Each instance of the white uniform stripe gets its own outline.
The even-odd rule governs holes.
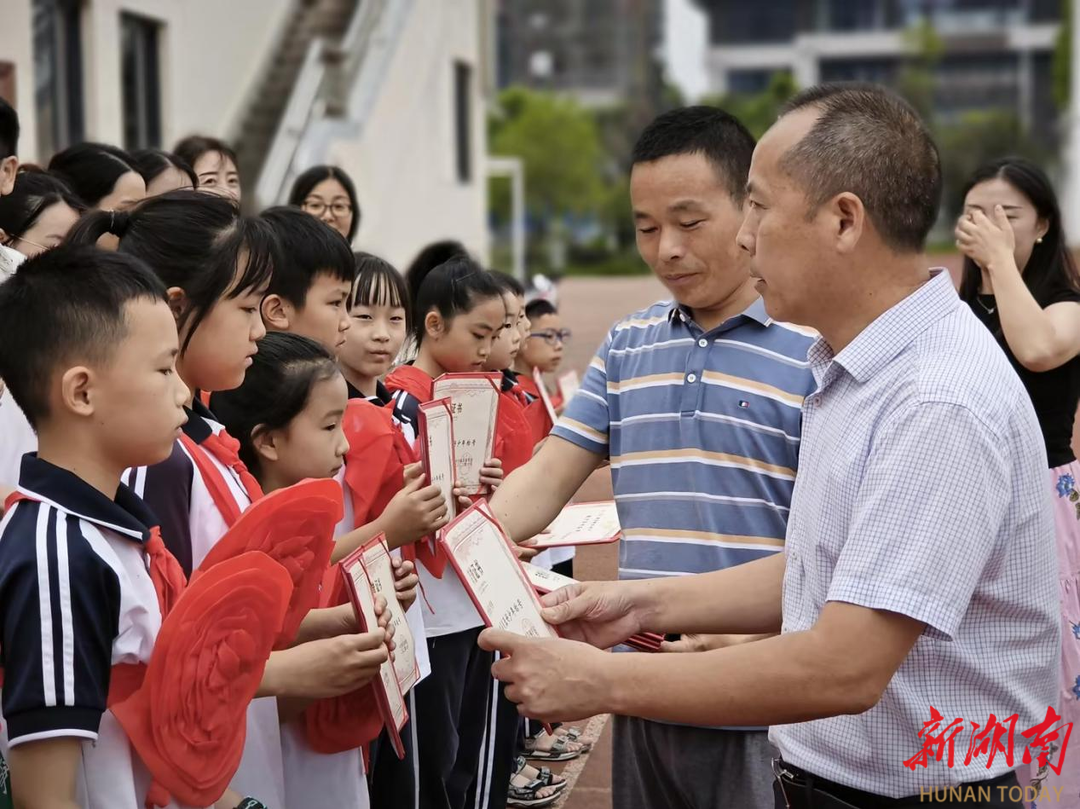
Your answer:
[[[497,739],[497,718],[499,695],[499,681],[493,678],[488,723],[485,733],[482,751],[484,755],[484,761],[482,765],[482,779],[477,792],[476,809],[482,809],[488,805],[491,788],[493,762]],[[501,659],[501,655],[496,651],[494,658],[496,662]]]
[[[69,575],[67,521],[66,515],[57,512],[56,535],[59,601],[61,612],[62,671],[64,692],[62,704],[70,706],[75,705],[75,692],[74,635],[71,604],[71,593]]]
[[[420,803],[420,774],[417,717],[415,702],[415,692],[411,690],[408,696],[410,716],[410,727],[413,773],[413,783],[414,791],[412,809],[419,809]],[[426,642],[421,637],[420,642]]]
[[[46,707],[54,707],[56,703],[55,678],[55,665],[53,647],[51,592],[49,578],[48,545],[48,518],[52,508],[43,504],[39,508],[36,530],[36,560],[37,564],[41,643],[43,692]]]

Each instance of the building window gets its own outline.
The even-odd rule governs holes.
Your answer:
[[[472,105],[471,101],[472,79],[472,68],[469,64],[459,61],[454,63],[454,98],[456,170],[458,182],[467,183],[472,182]]]
[[[161,116],[159,62],[159,26],[154,22],[143,17],[127,13],[121,13],[121,63],[124,145],[126,149],[159,148],[161,144]]]
[[[83,94],[81,60],[80,8],[77,0],[32,0],[33,49],[39,159],[43,161],[56,152],[84,139]]]

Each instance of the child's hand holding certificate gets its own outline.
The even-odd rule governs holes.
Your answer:
[[[443,530],[441,541],[450,560],[486,625],[529,637],[558,637],[555,629],[545,622],[541,615],[542,607],[515,554],[507,537],[484,502],[479,502],[463,513]]]
[[[501,378],[498,373],[456,373],[443,375],[434,381],[433,394],[435,399],[449,398],[453,419],[454,448],[457,485],[463,494],[472,495],[481,494],[484,489],[480,476],[485,463],[493,456]]]

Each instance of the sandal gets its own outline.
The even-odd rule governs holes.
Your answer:
[[[552,787],[560,793],[566,787],[568,782],[560,776],[553,774],[549,767],[535,767],[529,764],[524,756],[518,756],[515,761],[514,775],[521,775],[527,779],[539,781],[546,786]]]
[[[507,806],[516,807],[545,807],[555,802],[559,797],[560,791],[556,790],[537,779],[529,780],[518,773],[511,777],[507,799]]]
[[[545,733],[525,743],[526,757],[533,760],[560,761],[566,761],[578,758],[586,751],[583,746],[564,735],[550,736]],[[546,749],[539,748],[540,740],[546,738],[553,740]],[[570,745],[575,745],[577,749],[572,749]]]
[[[570,740],[575,742],[580,741],[583,735],[582,729],[577,727],[568,727],[560,726],[555,729],[555,734],[568,737]]]

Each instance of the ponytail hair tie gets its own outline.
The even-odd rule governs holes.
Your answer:
[[[111,211],[110,215],[109,232],[121,239],[125,235],[130,223],[130,214],[126,211]]]

